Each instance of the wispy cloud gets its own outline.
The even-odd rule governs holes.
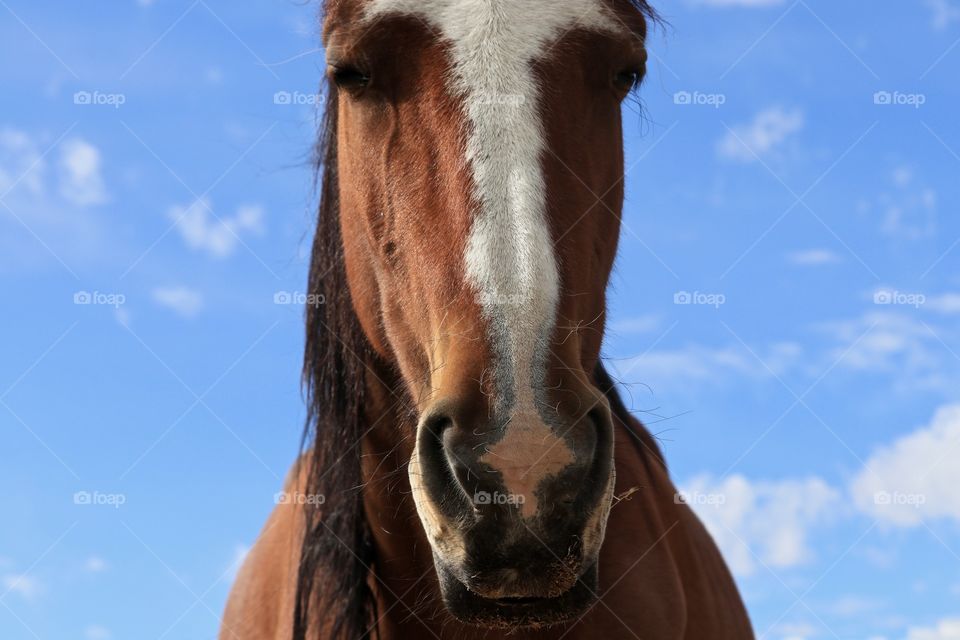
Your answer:
[[[107,203],[108,197],[101,172],[101,153],[93,144],[81,139],[72,139],[64,142],[61,148],[60,161],[60,193],[66,202],[82,207]]]
[[[106,570],[108,566],[105,560],[98,556],[91,556],[85,561],[84,568],[87,572],[94,573],[100,573]]]
[[[748,163],[771,154],[781,147],[790,136],[802,130],[805,120],[803,112],[799,109],[788,110],[782,107],[777,106],[760,111],[750,123],[735,126],[719,141],[717,149],[720,156],[733,161]]]
[[[20,270],[26,267],[44,265],[48,260],[65,264],[77,261],[102,260],[107,253],[104,249],[107,229],[96,206],[108,201],[109,195],[102,172],[102,155],[98,148],[84,139],[69,136],[69,129],[57,140],[8,127],[0,130],[0,192],[5,206],[0,207],[0,269],[8,265]]]
[[[783,374],[800,363],[803,350],[797,343],[779,342],[762,349],[757,358],[739,343],[717,347],[695,344],[675,349],[659,349],[631,358],[611,361],[611,365],[617,374],[626,380],[636,380],[651,385],[654,390],[689,388],[690,383],[695,382],[710,385],[719,385],[730,382],[734,377],[765,378]]]
[[[938,30],[944,30],[951,26],[953,22],[960,22],[960,6],[958,6],[951,0],[926,0],[925,3],[931,10],[933,27]]]
[[[103,626],[97,625],[90,625],[84,631],[84,637],[88,640],[109,640],[112,636],[111,632]]]
[[[841,257],[834,252],[827,249],[810,249],[806,250],[796,251],[787,254],[787,259],[789,263],[799,266],[820,266],[837,263],[841,261]]]
[[[262,235],[264,228],[264,211],[260,205],[244,205],[238,208],[233,215],[214,215],[211,203],[208,198],[203,198],[187,206],[174,206],[168,213],[168,217],[174,220],[181,236],[190,248],[207,253],[216,258],[224,258],[231,255],[240,243],[242,234]]]
[[[956,340],[953,331],[926,320],[920,314],[925,305],[918,303],[919,308],[894,309],[895,305],[885,305],[854,319],[820,324],[816,329],[837,343],[827,349],[827,361],[838,363],[837,368],[861,375],[889,375],[895,391],[913,391],[920,389],[952,393],[960,374],[957,361],[946,346]],[[919,294],[898,294],[907,298]]]
[[[823,609],[834,615],[845,617],[859,617],[865,614],[884,609],[884,603],[878,599],[852,594],[848,594],[837,599],[827,604]]]
[[[717,479],[709,475],[699,475],[684,484],[682,490],[684,498],[702,519],[723,552],[733,571],[742,576],[752,575],[759,567],[758,559],[772,568],[796,567],[813,560],[814,554],[809,538],[816,527],[829,520],[841,502],[841,493],[820,478],[790,479],[772,482],[752,481],[741,475],[732,475],[724,479]]]
[[[940,620],[932,627],[911,627],[907,632],[907,640],[956,640],[960,639],[960,618],[950,618]]]
[[[65,204],[81,207],[103,204],[109,199],[102,173],[102,154],[96,146],[83,138],[67,138],[49,150],[41,151],[42,142],[37,138],[23,131],[11,128],[0,129],[0,193],[8,198],[10,194],[49,201],[57,194]],[[49,176],[48,159],[57,158],[57,171],[54,177]]]
[[[7,574],[0,577],[0,592],[15,593],[28,600],[32,600],[41,593],[42,587],[37,579],[27,575],[15,574]]]
[[[890,174],[885,187],[874,197],[863,199],[858,203],[858,212],[862,215],[870,216],[878,221],[880,231],[884,234],[899,239],[917,239],[930,237],[937,231],[938,197],[936,190],[921,182],[910,167],[903,166],[895,168]]]
[[[960,293],[946,293],[926,298],[925,307],[942,314],[949,315],[960,314]]]
[[[0,130],[0,193],[6,193],[17,187],[24,189],[35,196],[43,191],[43,182],[42,177],[45,165],[38,143],[25,132],[8,127]]]
[[[182,286],[162,287],[152,290],[152,298],[156,303],[173,311],[184,318],[191,318],[197,315],[203,308],[203,296],[199,291]]]

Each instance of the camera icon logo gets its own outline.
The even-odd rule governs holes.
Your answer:
[[[893,295],[890,291],[883,290],[875,292],[874,297],[874,303],[880,305],[889,305],[893,303]]]
[[[79,291],[74,294],[73,298],[74,304],[81,305],[88,305],[92,303],[92,296],[89,292],[85,291]]]
[[[283,291],[279,291],[274,294],[274,304],[281,305],[288,305],[292,303],[292,296],[289,292]]]
[[[81,491],[74,493],[73,498],[74,504],[81,505],[90,505],[92,502],[92,497],[89,491]]]
[[[88,105],[92,103],[92,96],[91,92],[87,91],[79,91],[73,94],[73,100],[74,104],[81,105]]]
[[[681,291],[674,294],[674,303],[678,305],[687,305],[692,304],[692,293],[685,291]]]
[[[292,103],[292,94],[287,91],[279,91],[274,94],[274,104],[281,105],[288,105]]]
[[[675,93],[673,97],[675,105],[688,105],[692,104],[692,94],[687,91],[681,91]]]
[[[888,105],[892,104],[893,96],[889,91],[879,91],[874,94],[874,104],[879,105]]]
[[[484,491],[480,491],[475,494],[474,499],[474,503],[478,505],[490,505],[492,502],[492,497],[490,493]]]

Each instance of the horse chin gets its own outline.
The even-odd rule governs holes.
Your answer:
[[[592,564],[569,590],[556,597],[532,598],[509,598],[493,599],[484,597],[471,591],[448,569],[438,563],[437,568],[443,601],[448,612],[460,622],[487,629],[515,630],[544,628],[573,621],[586,614],[597,600],[598,582],[598,569],[596,563]]]

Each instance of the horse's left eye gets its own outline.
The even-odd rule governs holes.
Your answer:
[[[635,69],[626,69],[617,73],[614,78],[614,84],[616,89],[626,94],[640,84],[642,76],[641,72]]]
[[[366,87],[370,82],[370,75],[354,67],[348,66],[337,66],[331,65],[330,74],[333,81],[339,88],[351,91],[358,91]]]

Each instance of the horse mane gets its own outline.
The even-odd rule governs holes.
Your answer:
[[[349,292],[340,227],[337,154],[337,87],[327,82],[325,111],[315,153],[321,193],[308,279],[309,304],[306,309],[305,352],[302,377],[308,413],[301,447],[309,450],[300,458],[307,471],[306,493],[325,497],[323,501],[308,501],[295,600],[293,640],[306,640],[311,623],[311,611],[336,611],[329,639],[355,639],[365,635],[376,611],[375,599],[368,581],[375,555],[363,508],[360,441],[362,437],[365,390],[365,368],[373,353],[355,314]]]
[[[304,505],[305,525],[296,585],[293,640],[308,640],[307,633],[318,629],[317,612],[331,612],[333,621],[327,637],[333,640],[353,640],[375,634],[377,606],[370,580],[376,557],[363,503],[360,441],[364,432],[366,369],[375,357],[353,308],[346,270],[340,222],[337,151],[338,93],[334,83],[325,82],[325,106],[315,152],[320,198],[308,277],[305,352],[301,378],[308,412],[301,445],[303,452],[299,463],[306,472],[306,494],[325,497],[323,501],[311,500]],[[594,380],[608,398],[615,417],[642,445],[641,453],[663,462],[654,438],[629,414],[604,366],[598,363]],[[628,2],[650,19],[658,19],[646,0],[614,0]]]

